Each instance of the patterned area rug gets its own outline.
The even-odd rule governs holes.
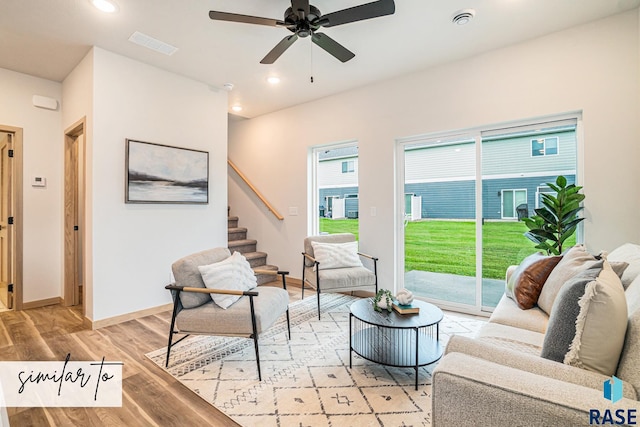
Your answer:
[[[259,341],[263,382],[258,382],[253,340],[240,338],[197,336],[187,338],[172,349],[168,372],[186,386],[243,426],[279,427],[292,426],[302,427],[339,426],[430,426],[431,410],[431,372],[436,364],[421,368],[419,374],[419,390],[415,390],[415,370],[411,368],[392,368],[372,363],[353,354],[353,368],[349,369],[349,305],[358,298],[339,294],[323,294],[322,299],[322,319],[318,322],[315,296],[290,304],[291,328],[291,340],[287,340],[285,316],[261,336]],[[453,334],[473,336],[484,322],[480,320],[446,314],[440,325],[440,338],[443,346]],[[163,369],[166,352],[164,348],[145,355]]]

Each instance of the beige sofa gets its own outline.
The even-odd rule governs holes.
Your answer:
[[[503,296],[488,322],[474,339],[455,336],[449,342],[444,356],[433,373],[432,420],[434,426],[560,426],[589,425],[593,409],[601,415],[608,414],[616,421],[640,423],[640,300],[640,245],[625,244],[610,253],[608,260],[629,262],[625,279],[631,282],[625,292],[628,311],[628,322],[624,345],[615,375],[623,381],[623,398],[615,403],[603,398],[603,385],[610,377],[597,373],[540,357],[549,318],[547,314],[537,307],[522,311],[512,299]],[[627,416],[635,414],[636,418],[629,420]]]

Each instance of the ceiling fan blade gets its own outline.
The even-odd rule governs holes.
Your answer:
[[[338,11],[324,15],[315,23],[324,27],[331,27],[357,21],[369,19],[393,14],[395,11],[395,5],[394,0],[379,0],[373,2]]]
[[[293,43],[299,38],[295,33],[284,38],[259,62],[262,64],[273,64]]]
[[[282,21],[268,18],[258,17],[231,13],[214,11],[210,11],[209,14],[210,19],[215,20],[244,23],[271,26],[284,26],[289,25]]]
[[[310,14],[310,9],[309,0],[291,0],[292,8],[295,13],[301,18],[299,19],[303,19]]]
[[[317,45],[335,57],[343,63],[348,61],[356,55],[350,51],[340,44],[325,34],[321,33],[312,33],[312,41]]]

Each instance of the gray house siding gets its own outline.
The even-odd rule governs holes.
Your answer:
[[[319,189],[319,198],[320,216],[326,216],[328,215],[326,203],[326,196],[338,196],[343,199],[347,195],[358,195],[358,186],[354,187],[326,188]],[[348,197],[345,202],[345,214],[349,217],[359,217],[358,208],[358,197]]]
[[[456,219],[471,219],[475,218],[475,180],[463,181],[437,182],[408,184],[405,185],[405,194],[409,193],[422,197],[422,217],[427,218]]]
[[[524,177],[501,179],[487,179],[483,180],[483,218],[488,219],[502,219],[502,190],[513,190],[526,189],[527,193],[527,202],[528,216],[532,215],[536,206],[536,194],[538,187],[544,187],[549,182],[555,182],[557,175],[547,175],[549,176],[529,177]],[[565,175],[569,183],[575,183],[575,175]]]
[[[436,219],[467,219],[471,220],[475,218],[475,181],[461,181],[405,184],[405,193],[410,193],[422,197],[422,217]],[[507,178],[495,179],[484,179],[482,184],[483,188],[483,218],[491,220],[502,219],[502,190],[516,190],[525,189],[527,193],[527,201],[528,215],[533,215],[536,204],[536,195],[538,187],[546,186],[546,183],[555,181],[556,175],[547,176]],[[575,175],[566,175],[567,181],[575,184]]]

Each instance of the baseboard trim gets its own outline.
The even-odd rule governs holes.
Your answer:
[[[173,309],[173,303],[168,303],[168,304],[141,310],[116,316],[95,321],[92,320],[85,317],[82,324],[87,328],[93,330],[114,325],[139,318],[160,313],[166,311]]]
[[[29,309],[43,307],[45,306],[61,304],[63,301],[61,297],[52,297],[54,298],[50,298],[41,300],[26,302],[22,304],[22,309]]]
[[[287,286],[291,285],[295,287],[302,287],[302,280],[298,278],[295,278],[287,276],[286,280]]]

